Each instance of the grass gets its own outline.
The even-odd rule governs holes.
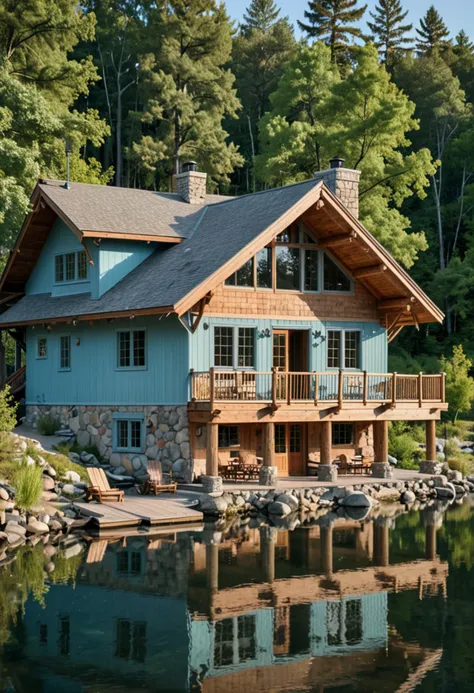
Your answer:
[[[13,478],[13,483],[15,490],[15,500],[17,508],[24,512],[29,510],[37,504],[40,499],[43,489],[42,472],[41,468],[35,465],[22,464],[16,472]]]
[[[42,450],[41,451],[35,446],[29,444],[25,453],[29,455],[37,462],[39,461],[39,457],[41,457],[49,463],[55,470],[59,479],[62,479],[68,471],[74,471],[78,473],[83,481],[88,481],[87,473],[83,466],[75,463],[70,460],[66,454],[55,454]]]
[[[15,445],[15,438],[8,433],[1,431],[0,434],[0,479],[7,480],[7,479],[11,480],[18,468],[18,459],[21,455],[18,449]]]
[[[55,417],[49,414],[41,414],[37,422],[37,430],[41,435],[50,436],[54,435],[56,431],[60,428],[60,421]]]
[[[71,452],[79,455],[83,452],[88,452],[86,453],[92,454],[96,457],[99,462],[102,458],[97,447],[95,445],[87,446],[81,446],[75,441],[72,443],[68,443],[64,441],[53,446],[54,450],[58,452],[67,457],[68,457]]]

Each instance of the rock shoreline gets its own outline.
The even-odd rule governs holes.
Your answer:
[[[381,484],[373,482],[348,486],[312,487],[280,490],[275,489],[263,491],[258,490],[247,490],[226,491],[221,494],[201,494],[197,507],[205,516],[218,517],[235,514],[255,516],[261,514],[271,519],[285,517],[295,513],[311,514],[323,509],[343,507],[348,508],[371,508],[382,503],[399,503],[409,506],[416,501],[425,502],[436,499],[451,502],[469,493],[474,493],[474,477],[463,478],[460,472],[450,470],[446,475],[435,475],[429,478],[403,481],[397,481]]]

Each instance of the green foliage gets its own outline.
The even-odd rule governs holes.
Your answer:
[[[17,459],[21,456],[15,445],[15,440],[13,436],[5,432],[0,432],[0,479],[7,480],[11,480],[18,467],[18,463]]]
[[[444,446],[444,452],[446,459],[455,457],[460,454],[460,449],[456,441],[452,439],[447,439]]]
[[[43,457],[55,470],[59,479],[63,478],[67,471],[74,471],[78,473],[83,481],[87,481],[88,478],[86,470],[83,466],[75,463],[68,459],[67,455],[61,454],[50,453],[45,451],[41,453]]]
[[[17,424],[16,416],[17,404],[11,394],[9,385],[8,385],[0,391],[0,432],[5,433],[11,432]]]
[[[55,570],[49,575],[49,578],[53,584],[65,584],[70,583],[75,584],[77,574],[83,562],[83,556],[82,552],[68,558],[65,556],[64,551],[58,551],[54,557]]]
[[[380,65],[375,47],[368,45],[359,51],[355,68],[344,80],[340,79],[337,69],[332,65],[328,49],[319,42],[310,47],[301,45],[295,58],[287,64],[277,89],[271,97],[272,110],[261,120],[262,153],[256,159],[257,172],[267,183],[280,185],[309,178],[318,170],[325,169],[336,150],[344,159],[347,167],[361,169],[360,217],[367,228],[407,267],[412,265],[420,251],[428,247],[423,233],[407,233],[411,222],[399,211],[403,202],[415,194],[420,200],[426,196],[425,189],[435,169],[428,149],[420,149],[407,155],[403,153],[410,144],[407,133],[418,129],[418,123],[414,116],[415,107],[392,81],[384,66]]]
[[[417,469],[422,455],[422,451],[416,439],[421,437],[418,428],[412,428],[409,423],[398,421],[400,422],[392,422],[389,427],[389,454],[395,457],[397,460],[399,468],[410,469]]]
[[[60,423],[59,419],[55,417],[50,414],[41,414],[38,419],[37,424],[37,428],[38,432],[42,435],[49,436],[53,436],[60,427]]]
[[[43,491],[42,474],[41,468],[33,464],[22,464],[18,469],[13,478],[13,484],[16,493],[15,498],[16,505],[20,510],[24,512],[29,510],[37,504]]]
[[[413,25],[404,22],[408,14],[408,10],[404,11],[403,10],[400,0],[379,0],[378,4],[375,8],[375,12],[369,12],[374,22],[368,22],[368,26],[372,33],[374,42],[386,64],[392,63],[396,56],[410,47],[413,39],[407,35],[412,31]]]
[[[453,347],[452,357],[448,359],[443,356],[441,360],[441,368],[446,374],[446,399],[449,405],[449,413],[455,423],[459,414],[469,412],[474,400],[474,379],[468,374],[472,366],[472,362],[464,353],[462,345],[458,345]]]
[[[427,11],[424,17],[420,19],[420,28],[415,30],[419,36],[416,48],[422,53],[428,52],[435,48],[440,48],[445,47],[448,43],[449,31],[439,13],[432,4]]]
[[[457,438],[460,440],[470,440],[472,435],[472,422],[462,420],[458,419],[456,422],[446,421],[437,422],[436,427],[436,433],[437,437],[448,439],[451,438]]]
[[[244,21],[242,27],[243,31],[248,32],[256,30],[264,33],[270,30],[270,29],[276,22],[280,13],[280,9],[276,5],[274,0],[252,0],[243,17]]]
[[[358,0],[308,0],[309,8],[304,13],[306,22],[297,21],[299,25],[311,38],[323,39],[330,48],[332,62],[339,63],[347,62],[348,56],[348,45],[356,38],[363,39],[363,33],[358,24],[366,11],[367,5],[359,6]]]
[[[464,476],[469,473],[470,469],[470,458],[466,455],[460,455],[456,457],[449,457],[447,460],[448,465],[451,470],[455,470],[461,472]]]

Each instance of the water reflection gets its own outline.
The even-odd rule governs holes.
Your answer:
[[[74,575],[65,574],[63,582],[52,583],[49,576],[47,594],[29,597],[22,614],[21,601],[17,605],[16,624],[10,618],[10,640],[4,647],[0,683],[0,691],[11,693],[99,693],[103,691],[204,691],[208,693],[247,691],[310,691],[339,693],[438,690],[431,686],[442,656],[446,627],[449,567],[447,551],[450,539],[441,509],[434,506],[419,512],[399,516],[391,509],[361,520],[339,517],[331,513],[292,531],[251,522],[241,525],[238,518],[229,524],[207,525],[201,531],[102,538],[86,544]],[[0,572],[0,589],[7,584],[6,573],[12,576],[13,564]],[[444,558],[437,552],[441,534]],[[466,522],[472,523],[471,510],[467,508]]]

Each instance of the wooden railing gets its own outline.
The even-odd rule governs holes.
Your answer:
[[[6,379],[5,384],[10,386],[11,395],[18,392],[25,386],[26,380],[26,366],[23,366],[18,370],[13,373],[10,377]]]
[[[238,370],[227,371],[211,368],[210,371],[202,372],[191,371],[191,401],[210,401],[211,407],[218,402],[261,402],[275,405],[285,403],[289,405],[294,402],[311,402],[315,405],[325,402],[336,403],[340,408],[344,402],[360,402],[365,405],[371,402],[386,403],[394,406],[398,403],[408,402],[421,404],[426,403],[445,403],[445,374],[427,375],[421,373],[417,375],[407,375],[395,373],[375,374],[377,373],[336,371],[330,372],[284,372],[274,369],[270,372],[262,372]]]

